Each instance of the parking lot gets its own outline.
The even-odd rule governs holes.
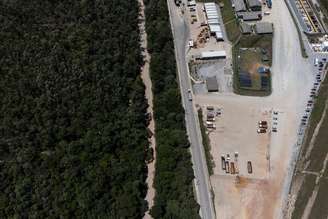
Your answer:
[[[211,130],[209,136],[211,144],[211,153],[215,162],[214,174],[222,175],[237,175],[257,179],[262,179],[267,177],[269,167],[268,163],[269,156],[268,151],[271,133],[271,109],[258,108],[251,106],[246,106],[236,107],[235,104],[228,100],[219,105],[214,106],[215,110],[220,110],[220,115],[215,116],[215,129]],[[235,170],[236,168],[235,174],[232,174],[232,170],[228,172],[222,168],[221,156],[224,156],[226,160],[230,158],[230,162],[233,163]],[[268,128],[266,129],[266,133],[258,133],[259,126],[258,121],[268,121]],[[252,169],[252,173],[249,173],[247,165],[248,160],[251,162]],[[208,112],[205,106],[203,108],[203,112]],[[204,123],[206,120],[206,113],[205,114]],[[237,152],[237,157],[234,156]]]

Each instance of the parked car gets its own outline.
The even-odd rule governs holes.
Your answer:
[[[267,125],[267,121],[259,121],[258,124],[261,125],[262,124],[263,125]]]
[[[266,133],[266,129],[264,128],[259,128],[258,130],[257,128],[257,133]]]
[[[253,173],[252,172],[252,166],[251,161],[248,161],[247,164],[247,169],[249,174]]]

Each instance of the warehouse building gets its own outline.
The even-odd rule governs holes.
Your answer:
[[[215,36],[217,40],[218,41],[219,41],[223,40],[223,36],[222,31],[220,26],[218,9],[216,4],[214,2],[210,2],[208,3],[204,3],[204,6],[207,18],[207,22],[210,30],[211,35]]]
[[[235,12],[245,12],[246,10],[246,6],[244,0],[232,0],[232,7],[234,8]]]
[[[262,19],[262,15],[261,12],[238,12],[237,14],[238,18],[242,19],[244,21],[251,21],[260,20]]]
[[[218,90],[218,84],[216,76],[212,76],[214,77],[208,77],[206,80],[206,85],[208,92],[218,92],[219,88]]]
[[[258,0],[248,0],[248,4],[249,8],[253,11],[261,11],[262,7],[261,2]]]
[[[273,24],[268,22],[262,22],[260,23],[256,23],[255,26],[255,32],[258,34],[272,34],[273,32]]]
[[[201,52],[199,57],[197,58],[199,59],[206,60],[213,59],[217,59],[226,58],[226,52],[223,50],[218,50],[214,51],[207,51]]]

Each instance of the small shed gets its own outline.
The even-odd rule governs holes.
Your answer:
[[[206,80],[206,84],[208,92],[218,92],[218,84],[216,76],[212,76],[214,77],[208,77]]]
[[[259,34],[272,34],[273,32],[273,24],[268,22],[262,22],[260,23],[256,23],[255,28],[256,33]]]

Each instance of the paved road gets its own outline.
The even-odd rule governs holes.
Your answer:
[[[187,89],[191,89],[191,83],[189,78],[186,60],[187,42],[189,38],[189,30],[183,17],[180,13],[179,9],[175,6],[174,1],[168,0],[168,6],[169,8],[171,25],[174,39],[175,51],[179,77],[179,81],[183,105],[185,110],[186,122],[187,131],[191,145],[191,150],[193,165],[196,181],[197,199],[201,209],[200,212],[201,217],[205,219],[214,219],[215,217],[214,209],[210,189],[209,177],[200,131],[198,117],[192,101],[188,101]]]

